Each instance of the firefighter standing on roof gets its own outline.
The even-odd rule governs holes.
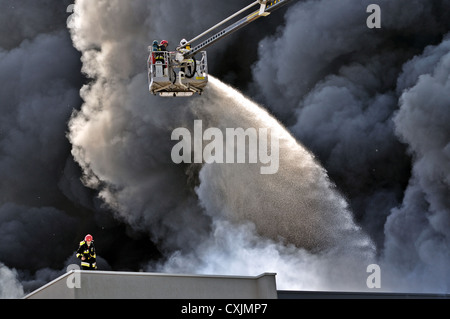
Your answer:
[[[81,241],[79,247],[77,251],[76,257],[80,259],[81,261],[81,266],[83,270],[93,270],[97,269],[96,260],[96,255],[95,248],[93,242],[93,236],[89,234],[87,236],[86,234],[84,241]]]

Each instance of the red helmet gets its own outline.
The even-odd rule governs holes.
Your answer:
[[[167,44],[168,45],[169,44],[167,40],[162,40],[160,43],[160,45],[164,45]]]
[[[92,241],[93,240],[93,236],[89,234],[88,233],[85,237],[85,241]]]

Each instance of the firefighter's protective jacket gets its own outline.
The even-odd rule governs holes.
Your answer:
[[[96,254],[94,244],[92,241],[89,247],[85,241],[81,241],[79,247],[77,251],[76,257],[80,259],[81,261],[81,266],[83,267],[87,267],[91,269],[97,269],[96,260]],[[85,257],[85,260],[81,260],[82,257]]]

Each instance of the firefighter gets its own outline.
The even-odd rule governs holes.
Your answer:
[[[167,76],[167,72],[166,72],[168,65],[168,60],[167,62],[168,55],[163,53],[156,53],[155,56],[155,63],[159,61],[163,64],[164,76]],[[167,53],[168,49],[167,48],[169,44],[167,40],[162,40],[158,46],[158,51],[166,51]]]
[[[193,59],[191,58],[187,60],[179,61],[180,62],[184,62],[184,65],[187,65],[188,71],[189,71],[188,76],[188,77],[192,77],[194,75],[193,71],[193,65],[195,65]],[[190,45],[185,38],[180,41],[180,47],[179,51],[184,54],[190,51]],[[184,66],[179,69],[185,74],[186,70]]]
[[[77,251],[76,257],[80,259],[81,261],[81,266],[83,270],[93,270],[97,269],[96,260],[96,254],[92,235],[89,234],[85,236],[84,241],[81,241],[79,247]]]
[[[152,51],[158,51],[159,49],[159,45],[157,40],[154,40],[152,44]]]
[[[168,51],[168,49],[167,49],[169,44],[167,40],[162,40],[160,43],[160,51]]]
[[[180,51],[183,53],[188,52],[190,49],[191,48],[189,43],[188,43],[186,39],[182,39],[180,42],[180,49],[181,47]]]
[[[152,44],[152,64],[156,63],[155,62],[155,53],[153,52],[159,51],[159,45],[157,40],[154,40]]]

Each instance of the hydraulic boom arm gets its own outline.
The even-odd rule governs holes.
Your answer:
[[[227,22],[233,18],[254,6],[260,4],[260,9],[250,14],[227,27],[195,46],[188,52],[184,53],[184,57],[187,59],[193,56],[202,50],[218,41],[226,36],[231,34],[235,32],[250,23],[263,16],[267,16],[272,12],[293,0],[258,0],[224,20],[219,23],[188,42],[190,44],[220,26]]]

